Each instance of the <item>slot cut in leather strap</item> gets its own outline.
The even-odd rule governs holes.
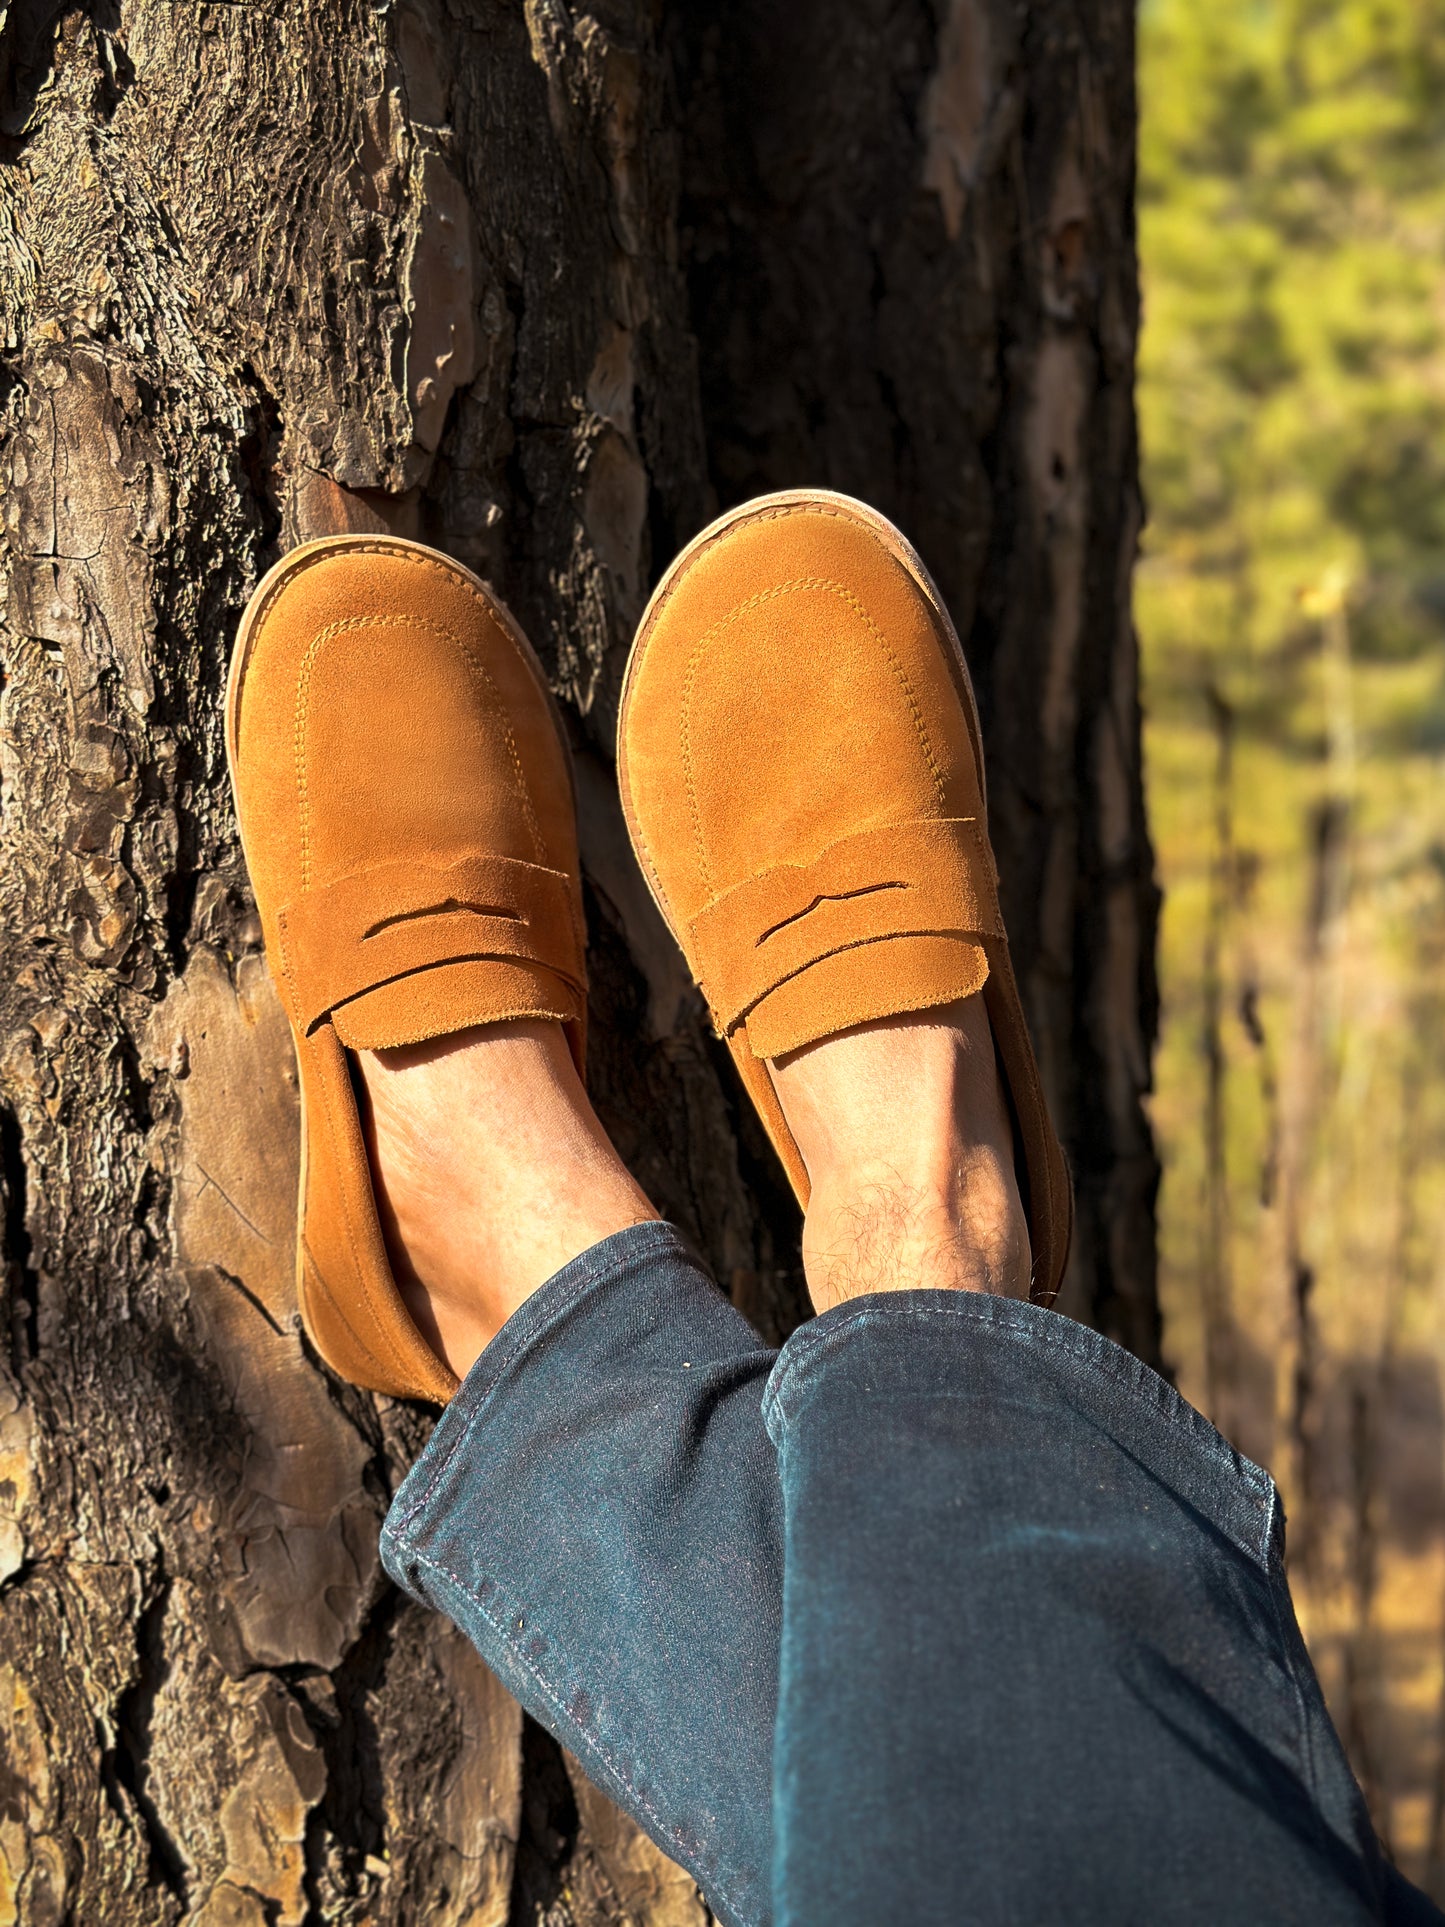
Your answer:
[[[495,854],[471,854],[443,867],[408,861],[388,863],[309,889],[278,913],[283,968],[300,1026],[308,1035],[334,1008],[388,981],[438,964],[487,957],[535,963],[582,990],[585,967],[573,918],[573,882],[565,873]]]
[[[931,818],[881,826],[839,839],[806,864],[779,864],[743,881],[713,899],[691,923],[698,977],[719,1034],[725,1036],[769,993],[816,962],[849,948],[891,937],[932,934],[1004,939],[992,855],[980,825],[975,818]]]

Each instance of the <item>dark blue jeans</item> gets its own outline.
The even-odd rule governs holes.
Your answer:
[[[1009,1300],[923,1290],[866,1297],[825,1314],[768,1350],[666,1225],[618,1233],[578,1259],[528,1300],[474,1367],[397,1496],[383,1532],[383,1559],[397,1583],[455,1619],[508,1687],[697,1882],[726,1927],[915,1927],[1299,1923],[1442,1920],[1383,1860],[1298,1633],[1284,1576],[1282,1515],[1274,1486],[1154,1373],[1107,1340],[1059,1315]]]

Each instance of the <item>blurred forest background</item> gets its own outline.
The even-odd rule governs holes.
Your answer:
[[[1445,75],[1445,7],[1436,0],[1262,0],[1217,9],[1186,0],[1145,0],[1141,18],[1140,241],[1145,290],[1140,402],[1149,521],[1136,595],[1145,673],[1149,799],[1165,896],[1161,957],[1164,1018],[1154,1115],[1165,1165],[1161,1223],[1165,1348],[1185,1391],[1281,1482],[1288,1510],[1291,1571],[1307,1638],[1380,1830],[1405,1871],[1445,1895],[1445,1083]]]

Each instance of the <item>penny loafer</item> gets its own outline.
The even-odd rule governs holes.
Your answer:
[[[551,1019],[563,1023],[580,1072],[585,1055],[585,941],[569,750],[540,666],[516,623],[483,582],[455,562],[414,542],[353,534],[308,543],[289,554],[261,582],[240,623],[227,691],[226,742],[242,837],[272,973],[291,1025],[299,1071],[302,1129],[297,1271],[300,1314],[316,1350],[343,1377],[381,1393],[446,1401],[456,1378],[421,1337],[397,1288],[382,1235],[348,1052],[396,1047],[511,1018]]]
[[[809,1196],[808,1174],[775,1094],[766,1061],[867,1021],[983,995],[1016,1128],[1019,1178],[1031,1234],[1034,1299],[1051,1303],[1062,1280],[1072,1228],[1072,1192],[1063,1155],[1049,1118],[1011,964],[989,835],[977,708],[957,633],[922,562],[897,529],[864,504],[825,491],[797,491],[757,499],[715,521],[672,562],[648,605],[629,660],[619,719],[619,770],[626,821],[643,871],[802,1204]]]

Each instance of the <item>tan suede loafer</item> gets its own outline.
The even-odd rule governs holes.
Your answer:
[[[1072,1227],[1072,1194],[1062,1153],[1047,1114],[998,907],[976,707],[958,637],[925,567],[898,530],[864,504],[825,491],[802,491],[759,498],[713,523],[669,567],[646,610],[628,665],[618,731],[623,806],[638,858],[803,1205],[808,1202],[808,1175],[777,1100],[765,1061],[874,1018],[939,1005],[983,991],[1021,1145],[1020,1174],[1034,1257],[1033,1297],[1050,1303],[1062,1279]]]
[[[272,971],[294,1033],[303,1106],[297,1285],[303,1320],[318,1351],[343,1377],[380,1392],[446,1401],[457,1381],[417,1332],[395,1284],[380,1228],[347,1051],[384,1049],[514,1017],[563,1022],[580,1071],[585,1051],[585,944],[569,751],[539,664],[509,613],[471,572],[421,545],[383,537],[341,536],[303,545],[269,572],[247,608],[235,645],[227,701],[227,749],[245,850]]]

